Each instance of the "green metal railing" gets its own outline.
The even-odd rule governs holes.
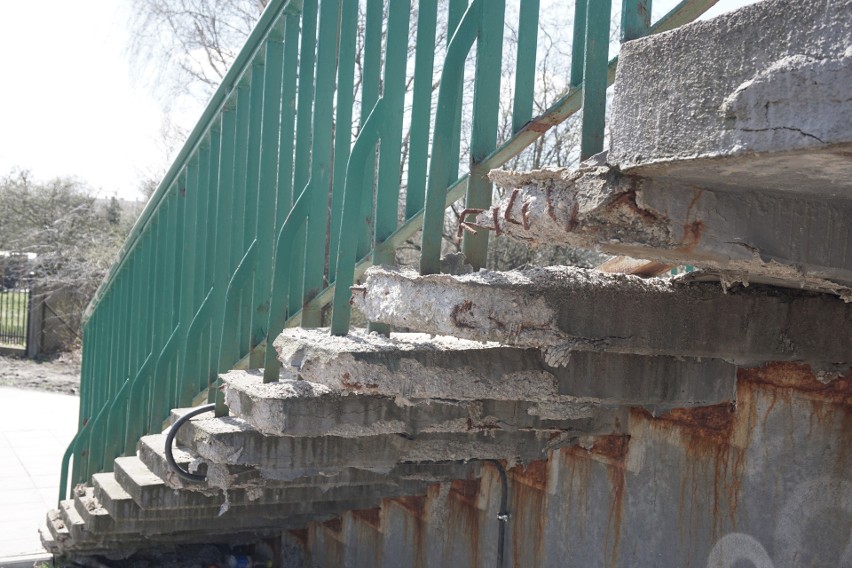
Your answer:
[[[272,0],[127,239],[119,257],[88,308],[84,325],[79,428],[62,461],[60,499],[67,494],[70,463],[72,483],[85,482],[93,473],[110,470],[114,457],[133,453],[139,436],[159,431],[171,408],[190,405],[201,392],[226,412],[216,386],[218,374],[229,369],[265,367],[265,381],[278,379],[278,361],[266,344],[288,326],[319,327],[323,308],[331,304],[331,334],[348,333],[350,285],[370,264],[393,263],[395,249],[422,228],[421,273],[438,273],[444,209],[465,194],[467,207],[490,207],[492,188],[484,174],[517,155],[552,127],[583,108],[581,159],[603,150],[606,89],[613,81],[617,60],[607,61],[612,0],[576,0],[569,91],[545,113],[533,118],[534,74],[540,9],[539,0],[520,0],[518,21],[511,139],[497,146],[497,135],[505,20],[505,0],[447,0],[445,21],[440,19],[437,0],[419,0],[414,12],[410,0],[365,0],[364,25],[359,27],[358,0]],[[686,0],[651,27],[650,0],[623,0],[621,34],[623,41],[671,29],[697,17],[717,0]],[[468,173],[459,177],[460,109],[466,60],[476,45]],[[488,235],[484,232],[464,238],[463,250],[474,267],[485,266]],[[439,20],[449,32],[436,101],[432,87]],[[360,87],[355,91],[356,34],[362,33]],[[407,159],[401,159],[403,127],[410,129]],[[409,55],[409,29],[414,29],[414,56]],[[356,110],[361,112],[356,136],[351,128]],[[404,197],[402,221],[397,210]],[[413,86],[407,101],[406,82]],[[381,324],[370,328],[387,333]]]

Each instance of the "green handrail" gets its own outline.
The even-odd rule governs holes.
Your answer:
[[[421,273],[438,272],[444,208],[466,194],[468,207],[489,207],[492,188],[484,174],[520,153],[548,130],[584,107],[581,156],[602,150],[605,88],[612,83],[617,60],[606,61],[610,25],[609,0],[577,0],[569,91],[547,111],[533,119],[533,91],[538,22],[544,18],[539,0],[519,0],[518,38],[510,139],[497,146],[497,127],[503,63],[504,0],[450,0],[443,20],[434,0],[401,1],[365,0],[364,22],[359,22],[358,0],[272,0],[125,242],[119,256],[85,312],[79,427],[62,460],[60,499],[68,494],[68,482],[83,483],[95,472],[110,470],[115,457],[133,452],[139,436],[159,430],[173,407],[189,405],[202,392],[216,399],[218,374],[229,369],[265,366],[264,381],[278,380],[278,362],[267,344],[288,325],[319,326],[329,305],[332,334],[349,331],[349,288],[370,264],[395,262],[394,250],[422,228]],[[701,15],[716,0],[687,0],[650,26],[650,0],[622,0],[622,38],[626,40],[670,29]],[[458,176],[463,79],[468,55],[476,48],[468,173]],[[486,264],[487,235],[466,236],[462,250],[477,267]],[[438,27],[445,26],[448,43],[443,61],[436,61]],[[363,34],[359,91],[354,79],[358,33]],[[432,83],[436,62],[441,75],[436,98]],[[403,130],[409,128],[408,152],[403,151]],[[371,325],[371,329],[388,334],[387,326]],[[414,76],[405,75],[411,61]],[[227,412],[219,397],[219,413]]]

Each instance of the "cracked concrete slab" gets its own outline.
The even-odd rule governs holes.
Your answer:
[[[565,397],[563,414],[542,413],[539,403],[532,401],[478,400],[456,400],[446,392],[440,398],[404,398],[398,394],[369,394],[358,389],[354,392],[338,387],[333,393],[314,400],[303,400],[279,395],[281,387],[293,383],[315,384],[331,391],[329,387],[306,381],[285,379],[278,383],[261,384],[262,375],[254,376],[248,372],[232,372],[222,378],[226,381],[226,400],[232,413],[239,416],[265,435],[354,437],[387,433],[414,435],[427,432],[464,432],[495,429],[514,430],[521,429],[590,428],[613,421],[612,411],[602,410],[598,400],[586,401]],[[376,376],[368,366],[363,374],[357,374],[351,367],[341,373],[329,374],[327,365],[325,383],[331,384],[344,373],[350,372],[349,386],[360,382],[372,385]],[[417,381],[417,375],[399,374],[407,380]],[[377,387],[365,387],[366,391],[378,391]]]
[[[596,249],[609,254],[630,256],[670,264],[687,264],[741,275],[740,280],[832,292],[852,302],[852,200],[795,196],[775,191],[711,191],[699,182],[686,186],[663,179],[626,175],[607,165],[583,165],[577,170],[543,170],[519,173],[495,170],[490,173],[491,180],[510,191],[491,209],[477,215],[474,230],[488,229],[535,246],[544,244]]]
[[[434,462],[490,459],[529,460],[540,458],[549,449],[569,444],[580,435],[589,434],[582,431],[545,430],[508,432],[500,430],[465,433],[425,433],[410,437],[392,434],[346,438],[327,436],[308,438],[280,436],[265,436],[240,418],[229,417],[222,419],[191,421],[179,432],[184,444],[206,460],[218,464],[259,466],[265,470],[302,471],[311,468],[391,468],[399,463],[412,462]]]
[[[164,456],[165,435],[144,436],[140,441],[138,459],[171,490],[183,490],[213,496],[221,494],[223,488],[230,492],[243,489],[255,496],[264,489],[274,490],[296,487],[317,487],[326,489],[341,486],[386,483],[392,481],[440,481],[465,478],[477,475],[481,466],[480,461],[429,463],[402,463],[391,467],[381,466],[359,468],[355,467],[321,467],[317,464],[298,470],[291,468],[286,470],[271,468],[205,462],[208,477],[206,481],[199,483],[184,483],[170,471]],[[179,446],[175,454],[176,462],[184,468],[197,457]],[[152,490],[149,483],[140,492]],[[131,484],[128,488],[136,494]],[[119,475],[124,475],[117,469]]]
[[[468,409],[472,423],[496,424],[503,428],[572,427],[570,423],[544,423],[535,419],[548,417],[555,420],[613,420],[600,412],[602,408],[629,405],[655,409],[714,404],[732,400],[735,375],[734,366],[717,359],[698,360],[687,357],[647,357],[614,353],[579,352],[559,365],[550,365],[545,354],[539,349],[460,341],[447,337],[395,332],[390,338],[355,330],[345,337],[329,337],[326,330],[291,329],[283,332],[275,342],[286,376],[297,376],[343,393],[372,393],[390,397],[402,407],[425,405],[426,412],[439,412],[447,403]],[[263,431],[254,416],[235,411]],[[267,399],[265,404],[286,404],[286,398],[280,402]],[[279,417],[266,427],[273,428],[283,420]],[[244,383],[260,380],[243,375]]]
[[[822,369],[844,369],[852,359],[852,305],[830,295],[755,285],[724,290],[717,284],[695,283],[612,274],[572,267],[552,267],[499,273],[486,271],[461,276],[439,275],[420,276],[411,271],[375,267],[368,270],[364,293],[355,292],[352,301],[370,320],[432,333],[548,349],[554,365],[572,351],[601,351],[647,355],[663,355],[720,358],[738,364],[749,365],[767,361],[803,361]]]
[[[629,172],[647,176],[646,166],[681,161],[691,163],[700,158],[810,149],[817,157],[822,151],[832,152],[831,146],[849,143],[852,129],[852,19],[831,16],[852,11],[850,0],[767,0],[713,19],[692,23],[672,31],[625,43],[619,56],[612,113],[611,163]],[[800,167],[814,170],[810,185],[851,177],[852,163],[838,155],[834,168],[811,168],[806,157]]]

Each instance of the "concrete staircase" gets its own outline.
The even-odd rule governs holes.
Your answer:
[[[125,555],[146,547],[276,536],[295,562],[319,566],[410,565],[554,565],[572,557],[580,565],[730,565],[742,559],[763,565],[838,565],[832,551],[847,551],[852,489],[844,475],[852,466],[841,446],[852,415],[852,196],[852,100],[834,95],[851,84],[852,4],[844,0],[768,0],[732,14],[624,45],[614,102],[612,150],[575,170],[491,174],[495,182],[512,189],[508,198],[480,214],[472,228],[524,240],[593,248],[666,266],[688,263],[705,269],[671,280],[565,267],[428,276],[385,267],[371,268],[351,301],[370,319],[419,332],[330,337],[325,330],[288,329],[273,342],[283,368],[278,383],[264,384],[259,371],[233,371],[222,376],[230,417],[195,417],[177,434],[176,462],[207,474],[204,483],[185,482],[168,469],[164,433],[141,438],[136,456],[124,457],[49,514],[41,536],[48,551],[76,555]],[[818,506],[831,493],[840,521],[820,522]],[[793,519],[800,518],[821,543],[806,543]],[[661,534],[680,534],[679,544],[666,543]],[[774,464],[767,454],[790,457]]]

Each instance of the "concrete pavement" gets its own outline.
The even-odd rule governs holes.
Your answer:
[[[44,521],[46,511],[56,506],[61,458],[76,429],[79,399],[74,396],[5,387],[0,387],[0,400],[2,404],[0,415],[0,568],[11,565],[10,561],[16,557],[44,552],[39,539],[38,528]]]

